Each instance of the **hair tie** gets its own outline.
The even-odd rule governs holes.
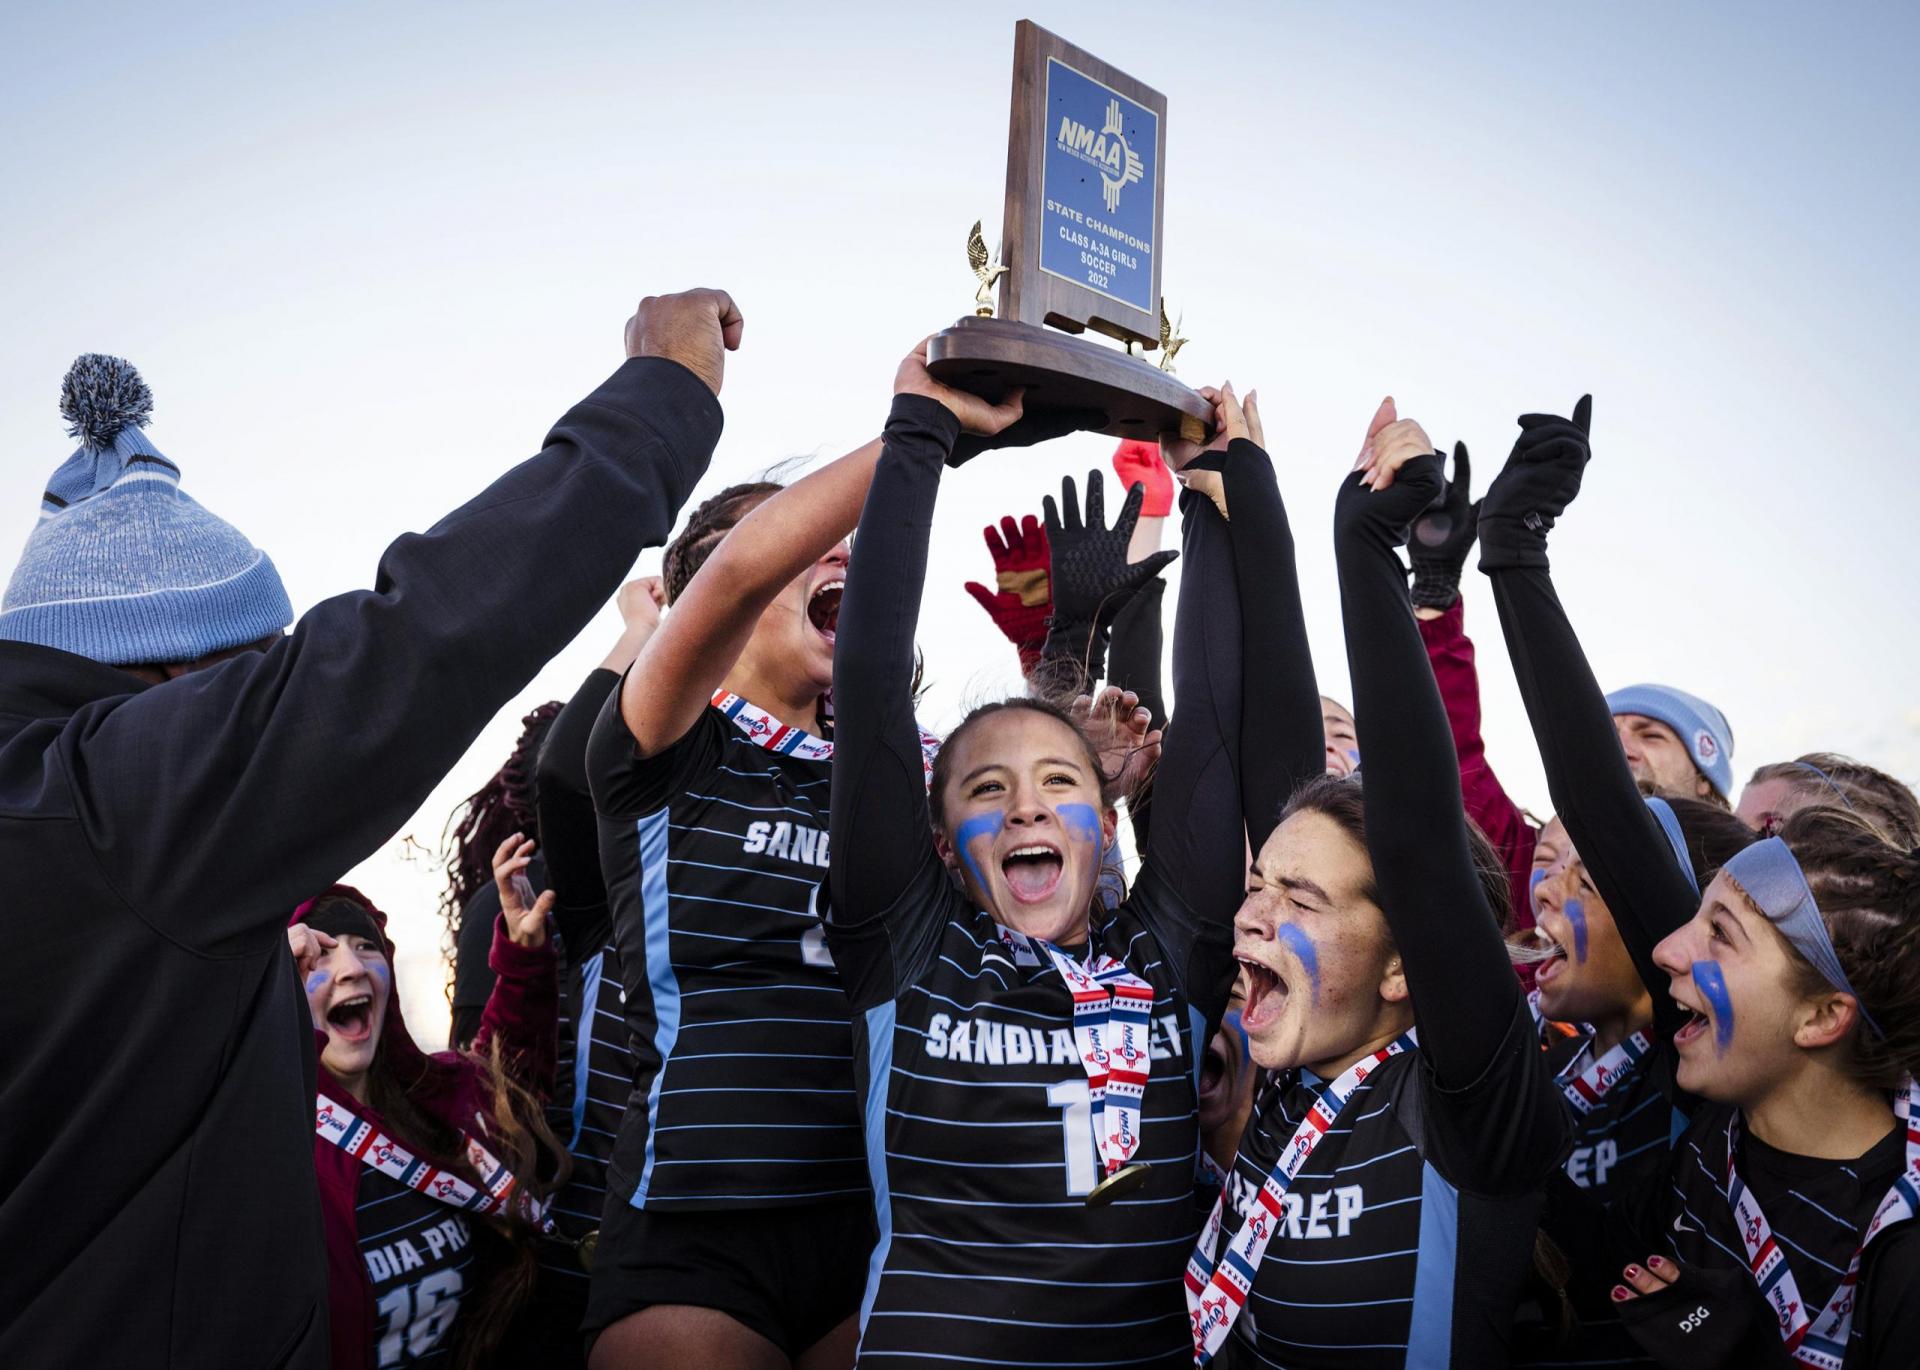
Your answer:
[[[1852,812],[1857,812],[1847,794],[1833,778],[1820,768],[1804,760],[1797,759],[1789,763],[1810,772],[1817,777],[1840,799],[1845,808]]]

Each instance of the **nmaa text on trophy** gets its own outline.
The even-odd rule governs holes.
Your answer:
[[[933,336],[928,353],[928,370],[943,382],[994,400],[1014,387],[1025,387],[1027,411],[1074,410],[1099,414],[1098,432],[1148,440],[1173,431],[1198,440],[1211,428],[1212,406],[1171,374],[1171,356],[1183,341],[1169,323],[1160,291],[1166,100],[1161,94],[1025,19],[1017,25],[1001,263],[992,261],[977,223],[968,239],[968,260],[979,283],[976,314]],[[1081,336],[1087,329],[1119,340],[1125,351]],[[1136,345],[1166,358],[1158,368],[1132,352]],[[997,315],[989,292],[998,287]]]

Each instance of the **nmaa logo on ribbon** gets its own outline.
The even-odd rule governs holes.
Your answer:
[[[1104,199],[1109,213],[1117,209],[1121,192],[1125,186],[1143,180],[1144,168],[1141,156],[1130,147],[1124,135],[1119,99],[1109,99],[1104,126],[1098,132],[1074,120],[1071,116],[1063,115],[1056,137],[1056,145],[1061,149],[1095,166],[1102,176]]]

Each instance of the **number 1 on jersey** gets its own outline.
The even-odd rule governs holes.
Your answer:
[[[1048,1103],[1063,1111],[1063,1141],[1068,1195],[1083,1196],[1093,1189],[1097,1180],[1098,1169],[1091,1118],[1090,1088],[1084,1076],[1047,1086]]]

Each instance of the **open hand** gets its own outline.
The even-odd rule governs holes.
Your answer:
[[[1002,517],[998,528],[989,524],[982,533],[996,569],[996,591],[990,591],[979,582],[967,581],[965,587],[1021,655],[1024,670],[1037,660],[1045,640],[1052,599],[1049,572],[1049,548],[1045,532],[1036,516],[1027,515],[1018,524],[1011,515]]]
[[[1108,685],[1095,697],[1082,694],[1069,706],[1069,714],[1099,752],[1103,774],[1114,778],[1113,787],[1128,798],[1138,794],[1161,751],[1163,730],[1152,728],[1150,711],[1140,704],[1137,693]]]
[[[493,857],[493,874],[501,902],[503,917],[510,940],[519,946],[533,948],[543,946],[547,939],[547,917],[557,897],[552,889],[541,893],[537,897],[525,872],[536,851],[536,843],[517,831],[500,844]]]
[[[625,347],[627,358],[656,356],[679,362],[697,375],[716,395],[720,392],[724,374],[724,352],[739,349],[744,327],[743,317],[729,294],[723,290],[701,288],[673,294],[643,298],[625,326]]]
[[[1143,486],[1132,486],[1112,529],[1105,525],[1103,480],[1098,470],[1089,472],[1084,521],[1072,476],[1063,477],[1061,506],[1049,494],[1042,502],[1051,564],[1050,579],[1056,624],[1105,628],[1128,600],[1178,556],[1172,550],[1157,552],[1134,564],[1128,561],[1128,549],[1144,498]]]

